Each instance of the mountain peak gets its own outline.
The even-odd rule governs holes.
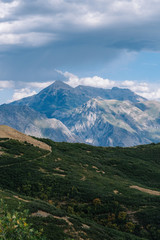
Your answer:
[[[52,96],[52,92],[53,93],[57,90],[61,89],[66,90],[70,90],[73,88],[69,86],[69,85],[62,81],[58,80],[56,80],[56,81],[47,87],[42,90],[38,93],[38,96],[45,95],[46,95],[46,96],[51,94]]]
[[[58,80],[56,80],[56,81],[47,87],[41,90],[41,91],[36,95],[40,97],[42,96],[46,96],[46,97],[51,95],[55,93],[58,90],[62,89],[63,90],[72,90],[72,86],[71,88],[69,85],[62,81]]]
[[[64,81],[56,80],[56,81],[48,87],[52,88],[57,89],[63,88],[61,89],[69,89],[73,88],[71,87],[66,83]]]

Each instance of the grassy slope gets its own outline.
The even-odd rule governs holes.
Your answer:
[[[52,215],[48,217],[35,217],[30,219],[34,224],[36,228],[44,227],[44,234],[47,235],[47,239],[52,239],[56,240],[67,239],[67,236],[74,239],[91,239],[95,240],[100,239],[139,239],[137,236],[147,239],[160,239],[160,210],[159,205],[160,196],[156,196],[141,192],[135,189],[131,189],[130,186],[135,185],[145,188],[160,191],[160,144],[154,144],[130,148],[110,148],[94,147],[83,144],[55,143],[50,140],[42,140],[52,146],[52,154],[34,147],[26,143],[23,144],[13,140],[2,141],[0,143],[0,151],[6,153],[0,156],[0,184],[2,191],[0,194],[1,198],[5,198],[11,208],[17,207],[18,200],[22,202],[24,208],[28,208],[31,213],[36,213],[39,209]],[[29,203],[13,197],[19,195],[23,199],[28,199]],[[69,216],[69,223],[64,217]]]

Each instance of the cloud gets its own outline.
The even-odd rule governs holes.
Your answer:
[[[31,96],[37,93],[36,92],[36,91],[33,90],[33,91],[28,88],[25,88],[21,89],[16,89],[14,92],[13,96],[11,100],[8,101],[10,102],[15,101],[23,98]]]
[[[122,82],[122,86],[128,87],[132,87],[136,84],[134,83],[136,82],[127,80]]]
[[[44,1],[40,0],[35,1],[27,0],[14,0],[16,1],[2,2],[0,4],[0,18],[3,20],[0,24],[0,34],[3,36],[0,42],[0,44],[20,44],[26,46],[25,36],[33,39],[27,41],[27,44],[31,46],[36,46],[36,38],[37,40],[37,46],[44,45],[52,41],[62,41],[67,42],[76,41],[80,36],[80,41],[103,44],[105,46],[116,48],[133,50],[142,49],[160,49],[160,33],[156,30],[159,28],[160,20],[159,14],[160,8],[160,2],[156,0],[130,0],[132,1],[124,0],[87,0],[89,1],[83,0],[78,1],[72,0],[68,1],[62,0],[48,0]],[[2,40],[7,37],[6,43]]]
[[[125,80],[127,81],[124,81],[120,83],[119,82],[119,87],[129,88],[131,90],[141,96],[147,99],[152,100],[160,100],[160,85],[156,84],[151,84],[144,82],[131,81]]]
[[[129,80],[121,81],[116,81],[98,76],[86,77],[79,77],[76,75],[69,72],[63,72],[59,70],[55,70],[62,76],[61,80],[65,81],[68,84],[73,87],[76,87],[80,85],[95,87],[99,88],[110,89],[113,87],[127,88],[141,96],[150,100],[156,100],[160,101],[160,84],[153,84],[145,82],[141,82],[133,80],[133,81]],[[26,82],[18,81],[20,82],[8,81],[2,81],[1,79],[0,84],[1,95],[4,95],[3,91],[9,91],[11,93],[8,97],[9,101],[7,102],[15,101],[25,97],[31,96],[38,93],[42,89],[47,87],[53,83],[55,81],[39,82]],[[12,98],[10,97],[12,94]]]
[[[54,82],[29,82],[25,84],[29,87],[41,89],[45,88],[52,84]]]
[[[142,92],[139,94],[145,98],[149,99],[150,100],[159,100],[160,102],[160,88],[153,90],[149,92]]]
[[[19,1],[5,2],[1,1],[0,4],[0,19],[3,19],[13,14],[13,11],[18,7],[19,3]]]
[[[154,84],[143,82],[134,81],[130,81],[126,80],[126,81],[119,82],[118,85],[120,87],[127,88],[141,96],[149,100],[156,100],[160,101],[160,85],[158,84]]]
[[[0,87],[1,95],[5,95],[5,99],[9,98],[8,99],[10,100],[5,101],[7,100],[0,99],[0,104],[6,102],[10,102],[18,100],[22,98],[31,96],[37,93],[44,88],[45,88],[54,82],[23,82],[5,81],[0,81]],[[8,97],[6,96],[7,94],[8,96]],[[11,97],[12,95],[12,99]]]
[[[0,89],[9,88],[13,88],[14,86],[14,82],[12,81],[4,81],[0,80]]]
[[[17,91],[19,89],[33,88],[31,89],[35,88],[39,90],[45,88],[53,83],[55,81],[45,82],[15,82],[11,80],[9,81],[4,81],[0,80],[0,88],[4,89],[5,88],[10,88],[15,89],[16,87]]]
[[[0,2],[0,75],[2,79],[12,79],[16,81],[51,81],[55,79],[52,69],[61,69],[64,71],[76,72],[77,76],[80,72],[87,75],[101,75],[110,77],[116,75],[117,69],[125,61],[126,65],[134,60],[128,58],[127,54],[131,56],[138,52],[147,51],[151,52],[160,50],[160,33],[159,29],[160,21],[160,2],[157,0],[87,0],[74,1],[76,0],[35,0],[37,1],[29,0],[5,0]],[[122,77],[126,80],[126,76],[122,69]],[[115,70],[113,71],[111,65],[113,63]]]
[[[79,77],[71,73],[67,72],[62,73],[64,72],[58,70],[58,72],[64,76],[65,76],[66,80],[66,83],[73,87],[76,87],[80,85],[95,87],[102,88],[106,89],[114,87],[127,88],[141,96],[150,100],[160,100],[160,85],[152,84],[152,85],[148,83],[144,82],[132,81],[128,80],[122,81],[115,81],[96,76],[90,77],[79,78]]]
[[[143,92],[148,92],[150,91],[150,87],[148,83],[144,82],[140,82],[140,83],[136,81],[131,81],[125,80],[127,81],[124,81],[121,83],[120,84],[121,87],[129,88],[130,89],[134,92],[145,93]]]
[[[75,87],[81,85],[94,87],[103,88],[113,88],[111,87],[115,86],[115,82],[108,79],[104,79],[100,77],[96,76],[90,77],[80,78],[77,76],[71,73],[67,72],[57,71],[61,74],[66,77],[67,80],[68,78],[67,84],[68,84],[73,87]]]
[[[30,32],[31,33],[17,34],[1,34],[0,37],[0,45],[17,45],[21,46],[21,45],[25,46],[29,46],[36,47],[43,45],[50,42],[51,41],[53,41],[53,35],[51,34],[47,34],[43,35],[42,33]]]

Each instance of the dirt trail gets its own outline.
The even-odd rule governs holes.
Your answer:
[[[13,197],[21,201],[26,202],[30,202],[30,201],[19,197],[15,195]]]
[[[67,233],[71,234],[72,236],[77,238],[77,236],[79,240],[84,240],[84,238],[80,237],[79,234],[82,234],[86,236],[88,235],[83,231],[82,230],[80,231],[76,231],[73,224],[69,219],[70,219],[69,217],[65,216],[62,217],[53,215],[49,213],[45,212],[41,210],[39,210],[36,212],[31,214],[32,217],[42,217],[46,218],[46,217],[50,216],[54,218],[59,220],[63,220],[68,224],[69,228],[70,229],[65,229],[64,232]],[[88,229],[91,227],[85,224],[82,224],[82,228],[84,229]]]
[[[25,161],[25,163],[30,162],[36,161],[36,160],[47,157],[49,154],[50,156],[50,152],[46,154],[31,160]],[[15,163],[13,163],[5,165],[0,166],[0,168],[8,167],[13,166],[21,163],[17,162]]]
[[[69,221],[69,217],[63,217],[55,216],[51,214],[41,210],[39,210],[36,212],[31,214],[31,216],[36,217],[45,217],[52,216],[53,218],[61,220],[61,219],[65,221],[66,221],[66,224],[67,222],[69,226],[70,226],[74,225]]]
[[[130,188],[139,190],[139,191],[147,193],[152,195],[159,196],[160,196],[160,192],[158,191],[148,189],[137,186],[133,186],[135,185],[131,186],[130,187]]]

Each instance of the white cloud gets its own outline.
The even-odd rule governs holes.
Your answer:
[[[123,87],[128,88],[139,95],[147,99],[152,100],[160,100],[160,85],[156,84],[147,83],[145,82],[130,81],[126,80],[128,81],[125,81],[121,83],[119,83],[119,87]]]
[[[7,102],[10,102],[18,100],[22,98],[28,97],[33,95],[37,93],[44,88],[45,88],[53,83],[52,81],[50,82],[23,82],[5,81],[0,81],[0,90],[2,91],[6,89],[14,91],[12,98]]]
[[[29,82],[25,84],[29,87],[41,89],[45,88],[52,84],[54,82]]]
[[[145,98],[151,100],[160,100],[160,85],[158,84],[153,84],[144,82],[132,81],[127,81],[129,80],[122,82],[118,84],[119,87],[128,88],[132,91]]]
[[[121,83],[123,84],[120,85],[127,87],[131,87],[135,85],[135,83],[136,82],[127,80]]]
[[[14,92],[13,96],[11,100],[8,101],[10,102],[15,101],[23,98],[31,96],[37,93],[35,92],[37,91],[32,90],[28,88],[24,88],[22,89],[16,89]]]
[[[22,82],[6,81],[2,81],[1,79],[0,84],[0,88],[1,94],[5,95],[5,91],[7,90],[6,94],[8,95],[10,92],[10,96],[7,98],[11,100],[6,101],[9,102],[10,102],[18,100],[22,98],[31,96],[37,93],[44,88],[45,88],[53,83],[52,81],[50,82]],[[11,94],[13,94],[12,98],[11,99],[10,98]],[[2,99],[1,100],[2,102]]]
[[[40,90],[47,87],[47,86],[51,85],[54,81],[44,82],[15,82],[11,80],[9,81],[0,80],[0,89],[4,89],[6,88],[11,89],[15,89],[16,86],[16,91],[20,91],[18,89],[32,89],[36,90],[34,89]]]
[[[37,47],[45,44],[51,41],[53,41],[54,38],[52,34],[45,34],[34,32],[29,32],[31,33],[19,34],[1,34],[0,37],[0,45],[21,45]]]
[[[9,88],[13,88],[14,86],[14,82],[12,81],[4,81],[0,80],[0,89]]]
[[[96,76],[90,77],[80,78],[77,76],[73,74],[68,72],[64,72],[64,73],[60,71],[57,71],[60,73],[68,79],[67,84],[71,85],[69,86],[75,87],[79,85],[92,86],[92,87],[105,88],[113,88],[111,87],[115,86],[115,82],[108,79],[104,79],[100,77]]]
[[[66,83],[73,87],[78,87],[76,86],[81,85],[95,87],[102,88],[106,89],[114,87],[114,86],[122,88],[127,88],[141,96],[150,100],[160,100],[160,84],[159,87],[155,83],[155,85],[144,82],[142,82],[127,80],[119,82],[110,80],[109,79],[105,79],[101,77],[96,76],[92,77],[79,78],[79,77],[71,73],[67,72],[62,73],[64,72],[58,70],[59,73],[66,77],[67,81]]]
[[[143,92],[141,93],[145,92],[149,92],[150,91],[149,84],[148,84],[144,82],[140,82],[140,83],[136,81],[129,81],[127,80],[125,81],[121,83],[120,82],[120,87],[123,87],[128,88],[135,92]]]
[[[139,92],[136,93],[144,97],[145,98],[149,99],[150,100],[159,100],[160,102],[160,88],[156,88],[158,89],[153,89],[149,91]]]
[[[20,1],[13,1],[9,3],[6,3],[1,1],[0,4],[0,19],[2,19],[12,14],[15,9],[19,6]]]
[[[127,80],[119,82],[97,76],[89,77],[85,77],[81,78],[73,74],[68,72],[64,72],[57,70],[57,72],[58,72],[66,78],[66,83],[73,87],[76,87],[80,85],[88,86],[107,89],[110,88],[114,87],[127,88],[141,96],[150,100],[160,100],[160,84],[150,84],[150,83]],[[1,92],[6,89],[7,90],[12,89],[12,93],[14,91],[12,98],[9,102],[13,101],[18,100],[25,97],[31,96],[37,93],[42,89],[47,87],[53,83],[53,81],[43,82],[21,82],[7,81],[1,80],[0,83],[0,88]]]

